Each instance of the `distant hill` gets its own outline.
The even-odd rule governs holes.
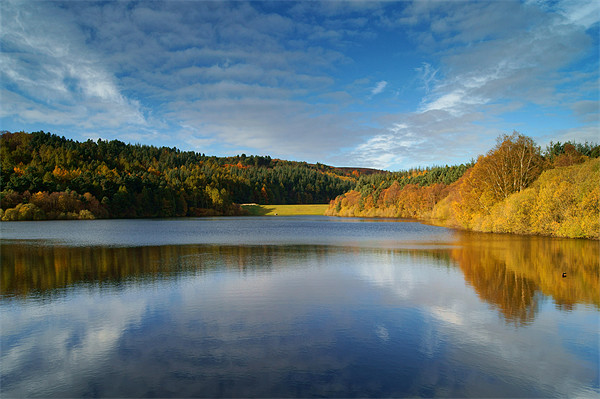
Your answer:
[[[382,174],[389,173],[389,172],[382,170],[370,168],[350,167],[335,167],[333,168],[341,172],[345,175],[349,176],[354,175],[352,176],[357,176],[377,174]]]

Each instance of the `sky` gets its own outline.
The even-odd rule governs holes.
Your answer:
[[[32,132],[42,130],[80,141],[101,139],[179,148],[217,156],[244,154],[353,167],[370,167],[393,170],[468,162],[491,149],[499,136],[517,131],[532,138],[543,148],[551,141],[599,142],[600,2],[592,1],[357,1],[248,2],[194,1],[96,1],[45,2],[2,0],[0,4],[0,130]]]

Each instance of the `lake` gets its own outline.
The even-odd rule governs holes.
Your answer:
[[[1,222],[1,315],[0,388],[2,397],[505,397],[598,397],[600,352],[599,245],[597,241],[468,233],[407,221],[306,216],[302,217],[264,217],[22,222]]]

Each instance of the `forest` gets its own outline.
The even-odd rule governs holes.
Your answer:
[[[600,229],[600,145],[587,143],[550,143],[543,152],[530,137],[515,133],[500,136],[495,147],[472,163],[453,167],[419,169],[391,174],[375,174],[361,177],[353,189],[339,196],[331,202],[326,215],[338,216],[416,218],[444,226],[484,232],[512,233],[599,239]]]
[[[550,143],[543,151],[532,139],[517,132],[499,137],[494,148],[467,164],[418,168],[393,173],[363,168],[338,168],[321,164],[280,160],[266,156],[244,155],[219,157],[173,148],[126,144],[118,140],[78,142],[44,132],[4,132],[0,137],[0,218],[4,221],[27,220],[204,216],[246,214],[239,204],[252,203],[268,205],[330,203],[326,214],[332,216],[413,218],[445,226],[483,232],[530,234],[564,237],[600,238],[600,145],[588,143]]]
[[[322,165],[272,159],[268,156],[251,156],[217,157],[170,148],[127,144],[117,140],[105,140],[78,142],[45,132],[17,133],[4,132],[0,138],[1,171],[0,176],[0,216],[4,221],[19,220],[122,218],[228,215],[240,215],[244,212],[239,205],[245,203],[272,204],[326,204],[332,199],[353,187],[360,172]]]

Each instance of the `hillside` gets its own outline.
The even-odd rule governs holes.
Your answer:
[[[327,203],[338,195],[352,188],[360,174],[321,164],[312,164],[274,159],[268,156],[250,156],[218,157],[170,148],[128,144],[115,140],[78,142],[45,132],[25,133],[4,132],[0,138],[1,173],[0,178],[0,195],[3,220],[15,220],[77,218],[196,216],[211,215],[234,215],[243,213],[239,203],[278,204],[296,204]]]
[[[548,235],[562,237],[600,238],[600,158],[600,149],[599,145],[568,143],[551,143],[544,152],[528,137],[515,133],[513,135],[500,137],[496,146],[474,164],[429,168],[389,174],[378,174],[361,177],[354,188],[332,200],[326,214],[331,216],[390,217],[424,219],[440,225],[477,231]]]

